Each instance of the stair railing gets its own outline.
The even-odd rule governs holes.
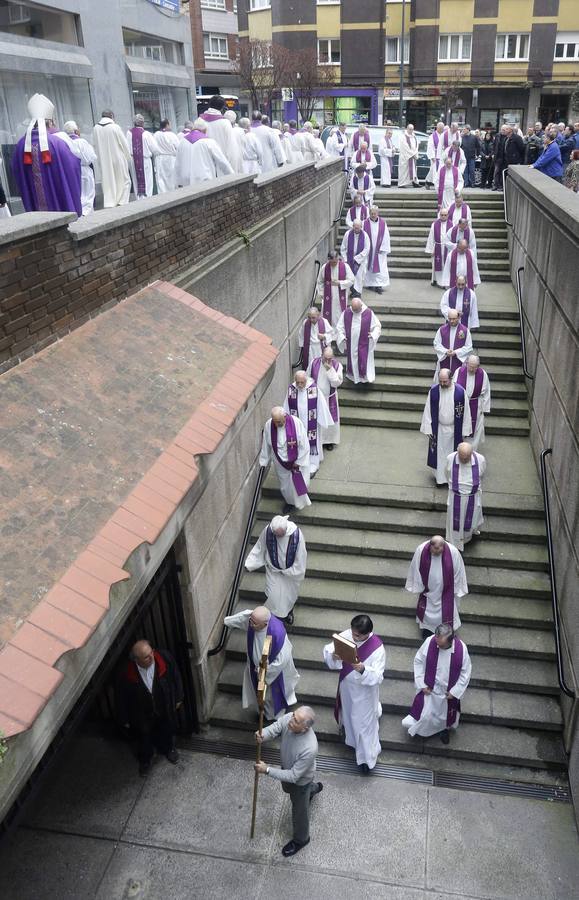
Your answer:
[[[522,365],[524,376],[530,380],[534,380],[534,375],[530,373],[527,363],[526,342],[526,333],[523,312],[521,278],[521,273],[524,272],[524,267],[520,266],[517,270],[516,276],[517,292],[517,297],[519,316],[522,350]]]
[[[244,532],[242,543],[230,592],[225,615],[228,616],[232,614],[235,604],[241,578],[244,568],[244,564],[248,545],[251,534],[254,517],[260,497],[262,486],[268,467],[260,467],[252,498],[250,509]],[[227,626],[223,625],[217,645],[212,649],[208,651],[207,656],[210,657],[218,654],[224,649],[228,630]]]
[[[317,282],[319,274],[321,267],[321,262],[316,259],[315,264],[316,272],[314,280],[314,284],[311,297],[310,303],[310,307],[314,307],[317,290]],[[301,348],[296,362],[291,364],[291,368],[294,370],[299,368],[302,364],[303,358],[303,348]]]
[[[333,221],[332,225],[335,225],[341,221],[345,199],[348,187],[349,181],[348,172],[344,172],[344,185],[342,193],[341,203],[340,203],[338,216]]]
[[[552,447],[542,451],[540,457],[540,467],[546,527],[552,609],[556,656],[558,679],[561,691],[570,698],[577,699],[574,691],[568,687],[565,678],[563,668],[560,627],[560,618],[555,569],[555,563],[549,495],[548,491],[546,457],[552,453]]]
[[[508,227],[512,227],[512,223],[509,219],[508,210],[508,195],[506,183],[507,181],[508,169],[503,169],[502,174],[503,191],[503,195],[504,213],[505,221]]]

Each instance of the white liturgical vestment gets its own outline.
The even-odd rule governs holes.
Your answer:
[[[375,381],[375,369],[374,352],[381,333],[381,323],[372,310],[371,318],[366,373],[365,377],[360,374],[359,367],[359,343],[362,318],[362,314],[368,307],[363,303],[361,311],[353,314],[351,330],[351,353],[352,371],[350,375],[346,370],[346,377],[355,383],[366,382],[371,383]],[[347,352],[347,338],[344,314],[342,314],[336,328],[336,342],[340,352]]]
[[[410,736],[419,735],[426,738],[447,729],[448,702],[446,695],[448,686],[451,660],[455,647],[455,640],[449,649],[439,649],[435,682],[431,693],[424,696],[424,704],[422,713],[418,721],[409,715],[403,719],[402,724],[407,729]],[[463,697],[470,680],[472,667],[469,654],[466,646],[463,641],[463,660],[460,674],[456,683],[451,690],[452,696],[459,700]],[[414,660],[414,678],[417,691],[423,690],[425,686],[426,662],[429,644],[433,637],[428,637],[419,649]],[[454,723],[451,727],[456,730],[459,723],[460,713],[458,712]]]
[[[436,480],[438,484],[446,484],[446,460],[449,453],[454,452],[454,421],[455,415],[454,392],[454,384],[446,388],[440,388],[439,403],[439,415],[437,441],[437,459]],[[432,423],[430,403],[430,393],[427,398],[423,414],[420,430],[424,435],[432,436]],[[472,424],[469,404],[465,401],[463,415],[462,438],[468,438],[471,432]]]
[[[426,608],[422,622],[417,616],[416,622],[422,628],[433,632],[438,625],[442,623],[442,603],[443,581],[442,554],[437,555],[431,554],[431,561],[428,582],[429,590],[426,595]],[[456,631],[461,625],[457,600],[469,593],[464,564],[460,553],[455,546],[448,544],[452,558],[454,577],[454,614],[453,627]],[[424,586],[420,570],[421,553],[428,542],[423,542],[417,548],[411,562],[405,586],[407,591],[419,595],[423,592]]]
[[[471,330],[479,327],[478,307],[476,293],[472,289],[470,292],[470,306],[467,327]],[[441,299],[440,308],[442,315],[446,319],[450,308],[449,301],[451,288],[447,288]],[[457,289],[455,308],[462,314],[463,306],[464,289]]]
[[[483,380],[481,392],[478,398],[478,404],[476,422],[474,435],[468,439],[474,450],[477,450],[480,445],[485,442],[484,418],[485,414],[491,412],[491,393],[490,382],[487,373],[483,369]],[[465,393],[469,401],[475,389],[475,375],[467,373]],[[454,373],[453,380],[457,383],[459,370]]]
[[[264,566],[266,579],[265,594],[267,598],[267,606],[273,614],[280,618],[285,618],[292,610],[297,600],[300,586],[306,575],[307,550],[303,533],[299,531],[299,540],[293,565],[284,569],[290,538],[298,529],[294,522],[287,521],[287,531],[285,535],[281,536],[274,535],[277,545],[279,569],[274,566],[267,548],[267,530],[269,526],[263,529],[256,543],[245,560],[245,566],[248,571],[254,571]]]
[[[280,465],[273,451],[271,440],[271,428],[272,420],[268,419],[264,427],[259,463],[263,467],[273,463],[280,485],[280,490],[286,503],[300,509],[312,505],[308,494],[298,495],[294,485],[291,472]],[[294,422],[298,447],[297,458],[295,464],[298,467],[307,487],[310,479],[310,447],[305,428],[297,416],[292,416]],[[277,428],[277,448],[280,458],[287,462],[288,454],[285,425]]]
[[[471,540],[473,533],[477,533],[483,523],[482,484],[486,469],[486,460],[481,454],[473,453],[472,459],[463,464],[458,457],[458,453],[454,452],[447,457],[447,476],[449,487],[447,503],[446,541],[463,551],[465,544]],[[458,530],[454,529],[455,494],[453,490],[453,467],[455,462],[458,462],[458,485],[460,510],[459,515]],[[478,464],[479,478],[479,488],[473,495],[473,464],[475,456]],[[470,528],[466,530],[465,526],[469,502],[471,503],[472,513]]]
[[[324,457],[323,451],[322,436],[323,429],[329,427],[333,421],[323,392],[317,389],[317,433],[316,440],[317,454],[312,453],[310,448],[310,476],[316,473]],[[312,379],[308,378],[306,387],[302,389],[297,389],[297,414],[306,431],[312,429],[312,422],[309,418],[309,399],[308,388],[315,386]],[[290,411],[288,398],[287,394],[284,403],[284,409],[289,415]],[[296,388],[295,381],[292,386]]]

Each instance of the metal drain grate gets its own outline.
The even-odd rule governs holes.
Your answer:
[[[541,784],[530,784],[466,775],[439,772],[406,766],[397,766],[378,763],[372,773],[372,777],[388,778],[426,785],[533,799],[566,802],[571,800],[569,790],[562,786],[553,786]],[[253,760],[255,753],[254,747],[243,744],[230,742],[224,743],[192,737],[181,742],[181,746],[189,750],[242,759]],[[355,762],[346,759],[324,756],[317,756],[317,771],[340,774],[360,775]],[[266,763],[279,764],[279,752],[263,746],[261,755]]]

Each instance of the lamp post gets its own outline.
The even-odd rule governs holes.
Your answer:
[[[403,98],[404,88],[404,58],[405,28],[405,0],[402,0],[402,19],[400,45],[400,83],[399,106],[399,127],[403,128],[403,120],[404,102]]]

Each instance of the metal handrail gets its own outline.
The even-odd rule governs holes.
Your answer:
[[[520,266],[517,270],[516,276],[517,290],[517,296],[519,315],[522,350],[522,365],[524,376],[531,380],[534,380],[534,375],[528,370],[527,361],[524,318],[523,313],[521,279],[521,273],[524,272],[524,267]]]
[[[312,293],[310,306],[313,307],[315,304],[315,300],[317,289],[317,283],[319,274],[321,267],[321,261],[316,259],[315,262],[316,272],[313,289]]]
[[[508,211],[507,194],[506,182],[508,173],[508,169],[503,169],[502,173],[503,191],[504,214],[505,218],[505,222],[508,227],[513,227],[513,223],[509,221]]]
[[[342,218],[342,214],[349,182],[348,174],[350,174],[346,171],[344,174],[344,185],[338,216],[333,220],[332,226],[333,226],[340,222]]]
[[[550,506],[547,483],[546,457],[553,452],[551,447],[542,451],[540,455],[540,466],[543,498],[545,513],[551,594],[557,668],[559,685],[562,692],[572,699],[577,699],[574,691],[569,688],[565,680],[563,669],[561,645],[559,607],[556,582],[554,553],[551,520]]]
[[[227,605],[226,616],[231,615],[234,608],[241,578],[244,569],[244,565],[247,548],[253,525],[253,521],[261,493],[261,489],[268,467],[260,467],[257,480],[252,499],[251,506],[245,529],[244,535],[232,585]],[[206,654],[209,657],[216,655],[224,649],[228,630],[227,626],[223,625],[217,645]]]

